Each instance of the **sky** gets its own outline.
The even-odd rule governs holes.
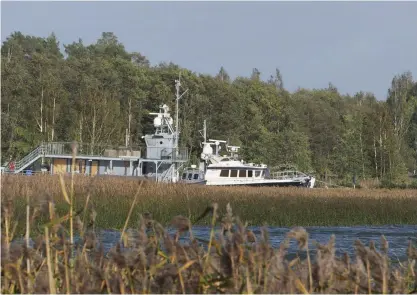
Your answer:
[[[379,100],[385,100],[393,76],[409,70],[417,78],[417,2],[204,2],[127,2],[105,1],[43,2],[1,1],[1,36],[2,42],[14,31],[46,38],[53,31],[62,45],[71,43],[81,38],[85,44],[92,44],[105,32],[113,32],[129,51],[136,51],[146,56],[153,65],[162,62],[172,62],[196,72],[215,75],[222,65],[233,79],[238,76],[250,76],[253,68],[257,68],[265,80],[279,68],[282,74],[285,88],[292,92],[299,88],[326,88],[330,81],[342,93],[354,94],[359,91],[373,92]]]

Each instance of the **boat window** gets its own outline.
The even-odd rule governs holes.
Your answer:
[[[225,158],[220,161],[220,162],[224,162],[229,161],[229,158]]]
[[[221,170],[220,175],[220,177],[229,177],[229,170]]]
[[[261,173],[261,171],[257,170],[259,171],[255,171],[255,177],[259,177]]]
[[[199,174],[194,174],[194,180],[197,180],[199,178]]]
[[[239,173],[239,177],[246,177],[246,170],[240,170]]]
[[[188,175],[188,179],[191,180],[192,178],[192,173],[189,173]]]
[[[263,169],[261,176],[263,177],[265,175],[265,171]]]
[[[248,170],[248,177],[253,177],[253,171],[252,170]]]
[[[236,170],[231,170],[231,171],[230,177],[237,177],[238,173],[238,171]]]
[[[184,173],[182,175],[182,179],[186,179],[186,175],[188,174]]]

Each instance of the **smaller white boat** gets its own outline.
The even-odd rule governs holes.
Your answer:
[[[204,169],[197,169],[197,165],[191,165],[191,167],[184,170],[181,177],[179,181],[179,183],[193,184],[197,184],[202,185],[206,184],[206,180],[204,178]]]
[[[271,173],[267,165],[263,164],[246,163],[241,159],[239,159],[238,152],[241,147],[235,146],[229,146],[226,141],[212,139],[206,140],[206,125],[204,121],[204,135],[203,150],[200,157],[203,161],[198,170],[194,164],[193,169],[184,171],[182,179],[183,183],[199,183],[212,186],[292,186],[313,188],[315,184],[315,178],[302,172],[297,171],[296,169],[280,171]],[[218,154],[223,145],[228,154],[222,156]],[[215,146],[215,151],[213,154],[213,146]]]

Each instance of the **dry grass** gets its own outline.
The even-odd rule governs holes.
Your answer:
[[[197,218],[211,203],[218,203],[222,215],[229,202],[238,216],[244,216],[249,225],[262,225],[266,222],[274,226],[336,226],[402,224],[417,224],[417,190],[361,189],[321,189],[283,188],[217,187],[157,184],[143,181],[142,190],[131,213],[130,222],[135,223],[139,222],[139,215],[148,212],[163,224],[167,224],[176,214],[186,216],[195,224],[210,225],[210,220]],[[102,228],[122,230],[140,181],[131,179],[117,178],[74,176],[74,186],[71,194],[71,177],[64,177],[67,195],[63,194],[59,176],[29,176],[7,175],[2,177],[2,203],[11,202],[16,209],[14,219],[18,222],[16,230],[19,234],[25,231],[27,205],[46,210],[48,201],[52,201],[56,211],[60,216],[69,211],[70,202],[77,213],[87,205],[94,207],[97,216],[95,226]],[[43,225],[47,220],[43,217],[34,221],[32,232],[43,232]]]
[[[157,184],[153,182],[142,181],[131,178],[117,177],[93,177],[78,175],[74,175],[74,186],[75,194],[81,194],[92,193],[99,194],[104,198],[117,195],[134,195],[137,189],[138,183],[145,182],[143,194],[151,192],[157,196],[163,196],[167,194],[167,189],[176,196],[187,191],[190,195],[197,194],[201,196],[209,194],[215,195],[222,194],[238,194],[243,198],[251,197],[254,192],[264,196],[280,198],[284,196],[295,197],[322,197],[326,198],[335,197],[345,197],[394,198],[417,198],[416,190],[412,189],[368,189],[336,188],[328,189],[320,188],[310,189],[291,187],[286,188],[268,187],[220,187],[192,185],[171,184]],[[58,175],[35,175],[31,176],[17,175],[6,175],[1,176],[3,190],[12,197],[17,197],[27,193],[36,195],[40,192],[57,195],[56,196],[62,198],[61,186]],[[68,190],[71,185],[67,184]],[[64,178],[70,178],[66,176]]]
[[[26,231],[38,219],[43,218],[49,222],[43,224],[43,233],[36,238],[34,247],[27,247],[28,243],[18,244],[13,242],[16,222],[15,211],[10,196],[2,199],[2,230],[1,293],[8,293],[206,293],[386,293],[405,293],[416,292],[417,282],[416,269],[417,249],[410,244],[408,250],[408,260],[397,266],[391,265],[387,255],[388,244],[383,237],[380,251],[372,243],[367,247],[358,241],[356,245],[356,258],[351,261],[348,256],[336,257],[334,235],[326,245],[317,245],[317,254],[313,258],[308,247],[308,234],[302,227],[295,227],[288,234],[278,250],[270,246],[267,229],[263,227],[261,236],[256,236],[232,213],[232,207],[228,204],[223,208],[214,203],[207,207],[201,219],[209,219],[212,227],[209,241],[199,243],[192,234],[190,220],[183,216],[174,216],[170,223],[178,231],[173,235],[168,234],[167,230],[149,214],[139,215],[138,223],[132,223],[129,229],[123,232],[121,240],[106,256],[94,233],[97,214],[90,200],[91,192],[79,185],[76,178],[74,189],[79,195],[84,190],[83,210],[72,212],[72,206],[66,207],[69,211],[59,214],[56,209],[55,203],[65,189],[65,183],[59,196],[59,188],[50,183],[57,190],[51,192],[44,188],[45,198],[39,204],[31,203],[28,211]],[[120,187],[124,194],[133,193],[129,210],[130,217],[137,201],[148,197],[148,190],[156,187],[133,182]],[[291,238],[296,240],[305,259],[297,258],[289,261],[284,258]],[[28,186],[33,179],[26,178],[17,189],[24,194],[34,193]],[[65,227],[72,215],[74,219],[74,232],[68,232]],[[189,194],[214,192],[206,188],[195,188]],[[71,244],[72,234],[82,237],[81,244]],[[189,232],[189,237],[185,243],[179,243],[179,236]],[[214,189],[218,193],[229,193],[234,190]],[[165,189],[153,192],[160,199]],[[95,188],[102,189],[108,185],[103,183]],[[213,231],[216,225],[222,226],[218,232]],[[390,196],[372,196],[381,200]],[[406,193],[398,198],[412,198]],[[71,203],[70,197],[64,197],[66,203]],[[125,218],[123,224],[129,224],[129,218]],[[307,194],[301,189],[299,194]],[[225,210],[222,215],[219,209]],[[171,190],[179,189],[173,186]],[[359,193],[349,192],[354,195]]]

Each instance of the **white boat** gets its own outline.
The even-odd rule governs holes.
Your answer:
[[[293,186],[313,188],[315,184],[315,178],[302,172],[295,170],[288,170],[271,173],[267,165],[263,164],[246,163],[238,157],[238,151],[240,147],[236,146],[229,146],[226,141],[210,139],[206,142],[206,125],[204,121],[204,135],[203,150],[201,154],[201,158],[203,162],[198,174],[195,168],[193,170],[189,169],[183,172],[182,182],[189,183],[202,183],[204,180],[206,185],[213,186]],[[230,155],[219,155],[219,152],[222,148],[222,144]],[[213,153],[212,145],[215,146],[215,153]]]
[[[206,184],[206,181],[204,175],[204,169],[197,169],[196,165],[191,165],[191,167],[184,170],[181,177],[179,181],[180,183],[193,184],[198,184],[203,185],[201,184]]]

